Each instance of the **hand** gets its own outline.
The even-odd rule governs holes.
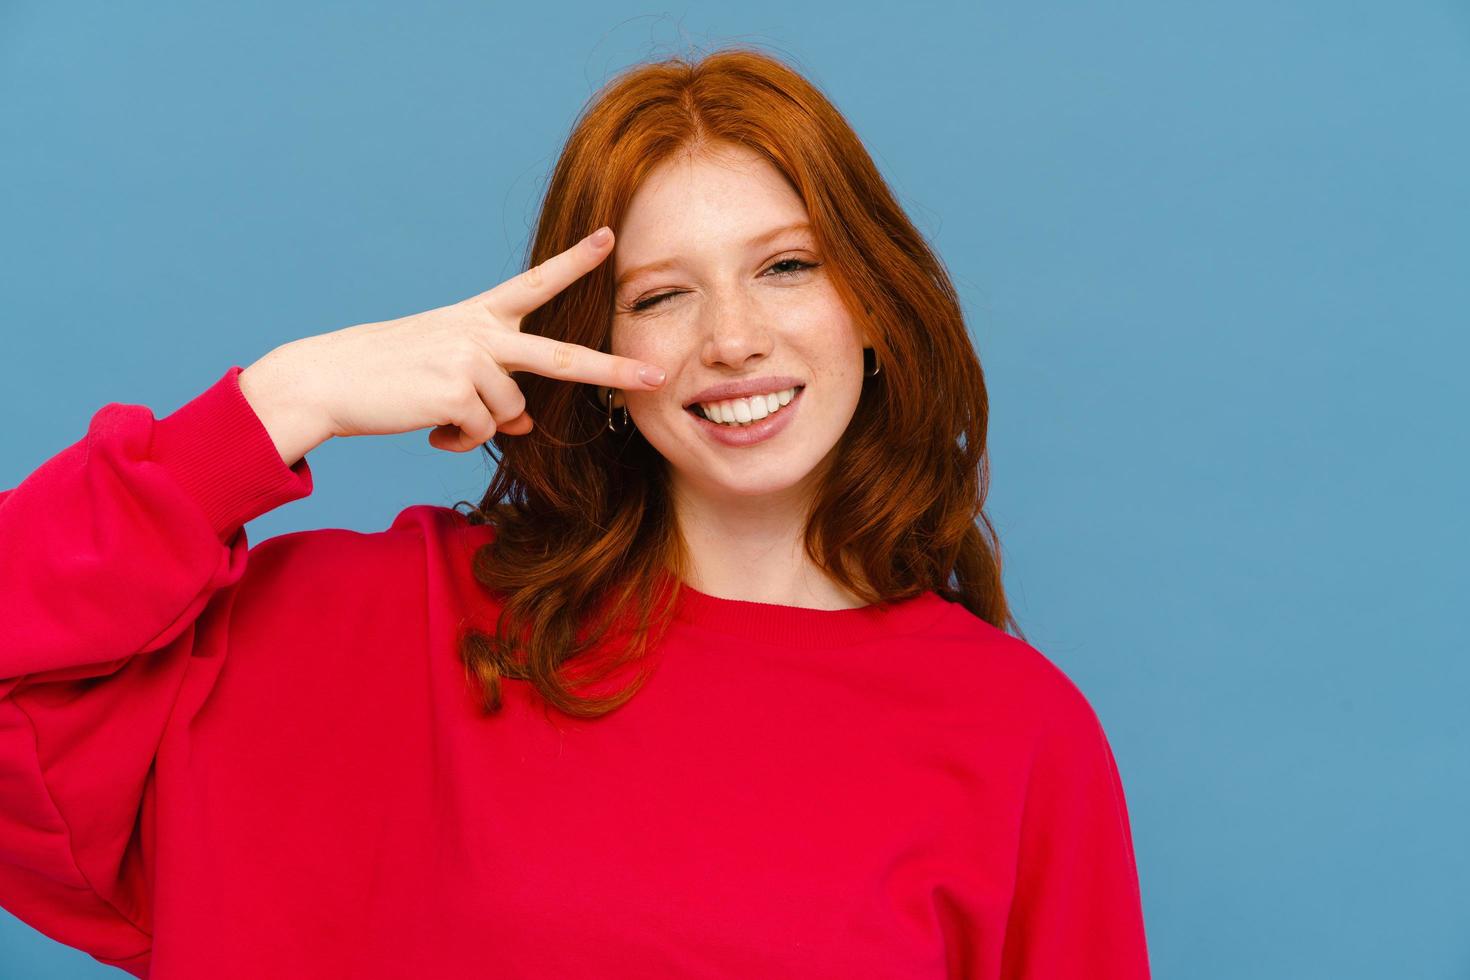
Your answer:
[[[271,391],[294,404],[294,416],[314,418],[319,443],[330,437],[401,433],[434,426],[427,439],[434,448],[458,452],[473,451],[498,432],[522,436],[533,428],[522,393],[509,372],[527,371],[543,376],[613,388],[647,390],[661,385],[665,373],[655,365],[519,331],[521,319],[601,263],[612,252],[612,230],[601,244],[588,237],[571,248],[481,294],[459,302],[395,320],[358,325],[284,344],[240,374],[241,386],[270,430]]]

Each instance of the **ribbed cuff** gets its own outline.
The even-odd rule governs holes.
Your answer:
[[[233,365],[214,385],[154,424],[150,459],[170,470],[183,488],[196,500],[222,541],[228,541],[243,524],[287,502],[308,496],[313,490],[313,476],[305,456],[292,467],[286,466],[270,435],[240,389],[238,379],[242,367]]]

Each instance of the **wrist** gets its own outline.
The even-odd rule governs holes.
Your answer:
[[[240,390],[271,437],[286,467],[294,466],[309,452],[332,437],[330,430],[305,395],[305,386],[292,370],[288,344],[275,349],[239,373],[238,380]]]

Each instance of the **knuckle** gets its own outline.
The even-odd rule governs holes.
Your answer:
[[[498,376],[493,383],[490,400],[487,405],[496,420],[501,423],[511,420],[524,411],[526,400],[524,394],[515,381],[507,376],[503,377]]]
[[[543,264],[538,264],[526,270],[521,276],[523,283],[530,288],[534,290],[539,290],[544,282],[544,273]]]
[[[455,397],[454,406],[460,417],[466,419],[473,418],[476,411],[483,411],[483,404],[480,398],[478,391],[472,383],[462,383]]]
[[[573,345],[560,342],[552,349],[551,358],[553,369],[559,374],[566,374],[572,370],[576,359],[576,350]]]

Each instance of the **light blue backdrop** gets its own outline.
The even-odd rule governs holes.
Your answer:
[[[1470,5],[1463,2],[1019,2],[956,5],[753,2],[661,8],[621,4],[8,3],[0,7],[0,414],[4,414],[0,485],[9,487],[82,433],[107,401],[147,404],[160,416],[282,341],[453,302],[515,274],[548,170],[576,112],[608,75],[636,60],[731,42],[757,43],[790,57],[835,99],[955,276],[989,380],[995,517],[1004,544],[1009,591],[1028,636],[1088,694],[1111,736],[1129,797],[1155,975],[1160,978],[1470,978],[1470,710],[1466,632],[1466,367],[1470,310]],[[249,525],[251,541],[310,526],[379,530],[407,504],[477,499],[489,478],[485,458],[438,452],[420,434],[331,442],[312,452],[317,491]],[[0,975],[48,977],[120,976],[0,911]]]

